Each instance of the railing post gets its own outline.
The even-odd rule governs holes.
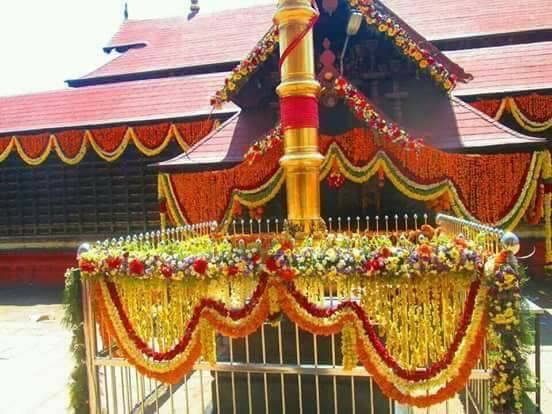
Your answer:
[[[96,339],[95,318],[93,302],[93,291],[92,282],[88,280],[83,280],[80,278],[82,286],[82,295],[83,327],[85,350],[88,388],[89,404],[89,414],[95,414],[99,413],[98,384],[98,378],[95,364],[96,348]],[[77,256],[78,261],[82,253],[89,251],[90,247],[86,242],[78,247]]]
[[[89,410],[90,414],[95,414],[99,413],[97,388],[98,384],[97,379],[97,373],[94,360],[96,353],[95,322],[94,312],[92,300],[92,294],[91,283],[89,280],[81,281],[82,285],[82,294],[84,339],[86,351],[86,364],[88,384],[89,406]]]

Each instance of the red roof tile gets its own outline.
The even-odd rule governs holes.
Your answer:
[[[189,21],[184,17],[146,20],[126,21],[112,40],[108,48],[133,44],[146,43],[147,47],[131,49],[98,69],[86,75],[83,79],[195,66],[236,61],[241,60],[270,27],[275,8],[273,3],[264,5],[209,14],[200,14]],[[384,4],[428,40],[434,40],[542,29],[552,29],[552,8],[540,0],[525,0],[522,8],[518,0],[466,0],[460,3],[456,0],[382,0]]]
[[[211,110],[209,97],[225,77],[227,73],[216,73],[214,74],[125,82],[17,96],[0,98],[0,134],[43,129],[50,129],[158,119],[168,119],[208,114]],[[230,103],[221,108],[223,112],[233,112],[238,109]]]
[[[218,163],[234,163],[242,161],[245,153],[252,144],[274,126],[272,115],[265,111],[254,111],[246,110],[235,115],[185,153],[165,162],[159,163],[163,167]]]
[[[536,0],[476,0],[416,0],[382,0],[382,2],[430,41],[436,40],[525,31],[532,31],[540,29],[552,29],[552,3],[548,1]]]
[[[120,30],[111,41],[110,47],[139,43],[147,43],[146,47],[129,50],[103,66],[82,78],[93,78],[159,70],[239,61],[253,48],[255,44],[270,27],[276,4],[272,4],[208,14],[199,14],[190,20],[185,17],[180,17],[138,21],[128,20],[122,25]]]
[[[451,97],[449,105],[437,103],[429,108],[424,106],[428,103],[416,102],[416,109],[408,114],[409,118],[403,125],[411,135],[424,137],[427,143],[438,148],[452,151],[467,150],[476,151],[488,147],[523,146],[533,144],[543,144],[547,141],[542,138],[530,137],[514,131],[484,114],[456,97]]]
[[[494,93],[505,93],[530,90],[552,89],[552,42],[541,42],[537,43],[445,52],[447,56],[473,75],[474,79],[467,84],[459,83],[455,91],[455,95],[460,96]]]
[[[438,105],[430,111],[420,107],[420,113],[426,115],[416,115],[402,125],[414,136],[424,136],[427,144],[445,150],[469,150],[473,152],[489,147],[522,146],[533,144],[544,144],[546,139],[525,136],[516,132],[493,120],[458,98],[451,97],[450,105]],[[187,152],[170,160],[160,163],[160,167],[171,168],[185,167],[194,165],[241,162],[245,153],[250,146],[264,135],[274,124],[267,115],[248,111],[236,115],[231,118]],[[432,118],[436,122],[428,122],[428,112]]]

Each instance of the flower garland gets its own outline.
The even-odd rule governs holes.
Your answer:
[[[544,213],[545,249],[545,271],[548,273],[552,273],[552,155],[550,151],[546,151],[545,155],[545,159],[543,163],[543,175],[542,173],[544,188],[544,199],[543,203]]]
[[[97,285],[97,304],[110,336],[116,339],[122,353],[141,373],[165,382],[175,383],[190,370],[200,354],[213,364],[215,354],[214,331],[235,338],[251,334],[271,315],[283,312],[303,329],[322,336],[343,331],[344,366],[353,368],[359,358],[388,396],[421,407],[444,400],[464,386],[480,352],[484,330],[485,290],[478,279],[481,262],[474,243],[463,239],[451,239],[428,227],[416,234],[396,237],[347,234],[329,235],[321,239],[307,239],[299,243],[285,235],[245,235],[233,237],[203,236],[179,242],[172,254],[186,255],[158,264],[171,245],[139,246],[133,241],[108,248],[101,245],[81,257],[80,266],[82,275]],[[372,283],[386,277],[385,287],[398,283],[391,288],[394,292],[408,292],[407,285],[414,284],[417,293],[430,289],[422,299],[429,306],[432,288],[449,295],[451,291],[435,284],[449,276],[459,278],[462,274],[473,278],[457,323],[449,320],[454,338],[443,355],[437,353],[426,369],[419,370],[417,365],[406,368],[380,339],[367,308],[374,300],[349,300],[353,291],[374,291],[378,284],[360,289],[358,283]],[[341,299],[337,305],[328,307],[312,299],[313,291],[324,292],[323,287],[308,289],[314,281],[336,284]],[[412,319],[412,323],[420,323],[420,316],[397,312],[392,318]],[[154,308],[157,329],[148,321]],[[424,286],[423,280],[433,274],[437,278]],[[448,310],[442,315],[455,316],[459,311]],[[150,251],[149,259],[137,259],[145,255],[140,250]],[[215,252],[222,259],[207,256],[206,252]]]
[[[73,413],[77,414],[89,411],[88,394],[88,379],[86,369],[86,354],[83,321],[83,317],[81,300],[82,296],[80,273],[77,269],[68,269],[65,275],[65,287],[63,295],[64,314],[63,321],[63,325],[71,331],[71,350],[74,364],[69,385],[69,401],[70,407]]]
[[[53,151],[65,163],[69,165],[75,165],[81,162],[91,147],[98,156],[108,162],[112,162],[120,158],[131,143],[144,155],[148,157],[159,155],[171,142],[176,141],[183,151],[188,149],[211,131],[218,124],[214,120],[203,120],[180,123],[163,123],[141,126],[106,127],[83,130],[73,130],[21,136],[8,136],[0,137],[0,162],[4,161],[12,152],[16,152],[25,163],[34,166],[44,163]]]
[[[262,158],[262,156],[271,150],[271,149],[281,147],[283,143],[283,129],[279,123],[275,128],[271,130],[263,137],[252,144],[248,149],[244,156],[244,160],[248,163],[251,164]]]
[[[342,97],[357,119],[365,123],[376,135],[381,140],[394,143],[407,150],[414,150],[417,152],[423,144],[423,139],[416,139],[410,136],[405,130],[385,119],[381,113],[376,109],[362,93],[343,77],[339,77],[335,79],[335,89],[339,97]],[[283,141],[283,131],[280,124],[252,145],[251,145],[244,156],[245,161],[251,164],[259,160],[269,151],[274,148],[281,148]]]
[[[493,367],[491,384],[492,404],[493,412],[519,413],[523,412],[522,396],[523,392],[523,371],[526,364],[525,357],[522,351],[521,334],[521,301],[520,278],[518,273],[516,260],[510,252],[506,251],[498,255],[486,265],[490,272],[489,285],[490,300],[489,307],[489,315],[491,323],[494,344],[497,348],[497,352],[491,354]]]
[[[489,155],[471,155],[447,153],[427,146],[420,146],[415,157],[400,146],[391,142],[376,142],[371,131],[367,129],[355,129],[339,136],[320,136],[320,152],[326,156],[321,169],[321,180],[329,175],[337,160],[341,175],[356,183],[364,183],[381,170],[400,192],[410,198],[425,202],[438,198],[446,191],[450,194],[451,207],[455,214],[466,219],[483,222],[508,229],[514,228],[524,216],[538,190],[539,180],[547,163],[548,150],[531,153]],[[238,202],[249,209],[264,205],[276,196],[284,181],[283,171],[279,166],[278,161],[282,154],[282,145],[275,145],[265,154],[262,161],[251,164],[244,162],[230,169],[212,172],[165,174],[159,176],[159,191],[168,201],[169,215],[173,224],[180,225],[212,220],[228,225],[232,219],[233,206]],[[510,184],[496,191],[496,186],[506,182]]]
[[[336,162],[334,162],[330,173],[327,178],[327,182],[330,188],[338,189],[342,187],[343,186],[345,182],[345,178],[341,173],[339,168],[339,164]]]
[[[501,99],[491,99],[472,102],[469,104],[497,121],[503,117],[505,113],[510,113],[518,124],[527,131],[534,132],[544,132],[552,127],[552,96],[544,95],[533,94],[529,95],[512,97],[505,97]]]
[[[240,89],[257,70],[262,63],[269,59],[278,45],[279,37],[278,28],[273,25],[270,29],[257,44],[253,50],[234,68],[229,76],[225,80],[224,86],[219,90],[215,94],[211,99],[211,106],[219,108],[224,102],[228,102],[232,96],[236,94]]]
[[[483,266],[475,242],[462,240],[451,240],[428,227],[427,236],[422,233],[406,233],[392,237],[381,235],[354,233],[350,235],[329,233],[320,238],[310,237],[300,243],[289,237],[275,234],[252,235],[249,244],[246,236],[201,236],[184,242],[154,247],[147,244],[139,248],[134,244],[122,244],[116,247],[99,245],[82,256],[79,265],[84,277],[100,278],[107,277],[185,281],[192,280],[214,280],[223,277],[249,277],[263,273],[273,274],[291,280],[297,275],[322,278],[333,277],[347,277],[354,275],[400,279],[409,279],[427,274],[474,272]]]
[[[416,67],[427,73],[446,91],[451,91],[456,86],[457,76],[448,70],[445,63],[441,62],[442,57],[435,54],[422,47],[408,32],[397,19],[383,11],[377,9],[376,5],[370,0],[349,0],[350,7],[359,9],[364,16],[367,24],[375,26],[379,32],[393,40],[395,45],[401,50],[404,55],[416,63]],[[230,100],[259,68],[261,64],[270,58],[276,49],[279,41],[279,35],[277,26],[272,26],[245,59],[240,62],[226,79],[223,87],[217,91],[211,99],[211,106],[218,107]]]
[[[412,60],[419,69],[427,73],[447,92],[455,88],[457,81],[457,75],[449,71],[444,63],[440,62],[441,57],[431,53],[430,51],[424,48],[417,42],[412,37],[397,19],[384,11],[378,9],[377,2],[370,0],[349,0],[350,7],[356,8],[363,14],[368,25],[376,26],[378,32],[388,37],[402,51],[403,55]]]
[[[379,138],[385,141],[396,143],[409,150],[414,149],[418,149],[423,143],[423,139],[414,139],[404,130],[397,125],[386,120],[375,108],[362,93],[343,77],[337,77],[335,83],[335,88],[339,96],[343,97],[346,104],[353,112],[357,119],[364,121],[368,125],[371,130],[375,131]]]

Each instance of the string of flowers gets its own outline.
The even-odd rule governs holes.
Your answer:
[[[220,107],[225,102],[229,101],[232,95],[235,95],[240,89],[257,70],[261,64],[270,58],[278,44],[279,38],[278,28],[273,25],[270,29],[256,45],[252,51],[236,66],[225,80],[224,86],[215,93],[211,100],[211,105],[216,108]]]
[[[394,143],[407,150],[414,150],[418,152],[420,148],[425,144],[422,138],[415,139],[397,125],[387,120],[369,101],[362,93],[343,77],[337,77],[335,83],[335,88],[338,96],[342,97],[357,119],[364,122],[382,141]],[[283,140],[283,131],[280,124],[278,125],[263,137],[250,146],[244,156],[247,163],[251,164],[261,159],[267,152],[276,147],[282,146]]]
[[[324,237],[309,237],[300,242],[285,234],[258,234],[227,236],[216,234],[189,239],[175,244],[141,245],[136,240],[109,246],[101,244],[81,257],[80,266],[82,276],[97,284],[99,313],[109,335],[120,344],[122,354],[143,373],[159,380],[174,383],[190,370],[200,354],[213,364],[216,353],[213,340],[215,331],[233,337],[242,337],[255,331],[270,315],[277,324],[277,314],[282,312],[303,329],[318,335],[343,334],[343,363],[346,370],[355,367],[357,359],[371,373],[385,395],[402,403],[425,407],[444,401],[465,385],[482,349],[488,312],[491,327],[492,403],[494,412],[521,412],[526,373],[522,336],[520,277],[515,259],[509,251],[498,254],[486,264],[487,286],[481,280],[483,239],[466,240],[462,237],[451,238],[425,224],[418,232],[386,235],[361,233],[328,234]],[[433,327],[424,320],[427,310],[410,317],[390,299],[394,295],[405,296],[398,303],[415,300],[429,305],[435,300],[443,306],[447,317],[438,324],[447,327],[454,340],[445,342],[445,353],[432,354],[434,345],[424,342],[409,323],[415,323],[422,335]],[[401,318],[395,322],[409,332],[410,339],[433,355],[430,360],[408,364],[403,361],[404,348],[394,349],[392,332],[380,331],[386,324],[374,325],[372,317]],[[461,293],[462,277],[466,276],[469,287],[462,307],[437,294]],[[319,293],[335,282],[340,301],[328,308]],[[149,330],[150,323],[139,323],[149,310],[155,309],[156,331]],[[188,317],[179,310],[185,300],[192,312]],[[150,349],[151,335],[157,336],[158,350]],[[358,300],[350,300],[351,292],[364,292]],[[384,310],[387,303],[393,307],[392,311]],[[178,332],[185,332],[178,340]]]
[[[523,331],[522,333],[520,275],[518,271],[518,266],[511,252],[505,251],[496,256],[489,264],[490,269],[489,288],[490,301],[489,306],[489,314],[492,330],[492,343],[497,350],[490,355],[493,367],[491,383],[492,407],[494,412],[507,413],[523,413],[523,393],[524,381],[527,376],[526,361],[522,341]]]
[[[248,242],[241,236],[204,236],[175,244],[139,247],[136,243],[112,247],[101,244],[82,256],[79,265],[84,278],[109,278],[155,279],[180,281],[187,280],[211,280],[228,276],[233,278],[257,276],[263,273],[274,274],[286,280],[292,280],[298,275],[321,278],[358,276],[409,279],[427,274],[472,272],[483,267],[475,242],[462,239],[450,239],[438,232],[432,240],[423,234],[416,238],[417,233],[390,236],[356,233],[350,235],[329,233],[317,240],[310,237],[300,243],[289,236],[272,234],[254,235],[255,239]]]
[[[344,78],[340,76],[336,79],[335,88],[338,95],[342,97],[357,119],[364,121],[383,141],[389,141],[400,145],[408,150],[416,150],[423,145],[423,139],[415,139],[397,125],[385,119],[359,90]]]
[[[115,161],[121,157],[131,143],[144,155],[148,157],[159,155],[171,142],[176,141],[183,151],[188,149],[211,131],[216,124],[214,120],[208,119],[198,121],[170,123],[166,122],[142,126],[127,126],[101,127],[82,130],[71,130],[37,134],[0,137],[0,162],[4,161],[11,153],[16,152],[25,163],[33,166],[37,166],[45,162],[53,152],[66,164],[73,165],[80,163],[87,153],[92,150],[103,160],[109,162]]]
[[[283,140],[283,132],[282,128],[279,123],[275,128],[271,130],[263,137],[252,144],[248,149],[244,156],[245,161],[250,164],[251,164],[260,159],[265,154],[272,149],[278,146],[282,146]]]
[[[446,91],[450,91],[454,89],[456,85],[458,77],[449,71],[439,56],[422,47],[395,18],[384,11],[379,9],[376,1],[370,0],[349,0],[349,5],[354,8],[357,8],[365,17],[367,23],[376,27],[378,32],[386,36],[390,39],[399,47],[403,54],[414,62],[419,69],[427,73]]]
[[[80,272],[76,269],[69,269],[65,275],[65,287],[63,295],[64,312],[63,325],[71,331],[72,336],[70,348],[74,362],[74,367],[71,374],[69,386],[69,405],[73,413],[77,414],[89,411],[88,392],[88,381],[86,369],[86,360],[83,318],[81,299],[82,298]]]
[[[544,132],[552,127],[552,97],[547,95],[530,94],[530,95],[511,97],[505,97],[501,99],[486,99],[472,102],[469,104],[481,111],[490,117],[498,121],[507,113],[510,113],[516,122],[523,128],[531,132]]]

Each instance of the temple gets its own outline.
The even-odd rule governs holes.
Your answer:
[[[292,110],[282,112],[276,87],[280,82],[279,32],[273,24],[274,4],[194,16],[151,20],[125,20],[104,52],[116,55],[111,61],[78,79],[68,80],[66,90],[0,98],[0,192],[0,284],[60,284],[80,242],[188,223],[215,221],[225,227],[287,216],[284,168],[278,163],[284,152],[286,124],[319,119],[320,186],[320,215],[325,218],[344,216],[342,226],[356,226],[359,221],[392,229],[401,225],[403,212],[433,223],[436,212],[451,212],[463,218],[511,230],[522,236],[522,253],[536,252],[529,262],[532,277],[542,277],[552,261],[550,203],[552,191],[549,145],[552,128],[552,12],[536,0],[527,1],[521,10],[517,2],[458,2],[318,0],[319,17],[313,24],[314,72],[321,87],[318,107],[302,113]]]

